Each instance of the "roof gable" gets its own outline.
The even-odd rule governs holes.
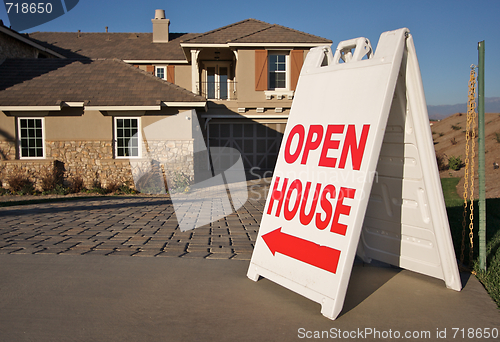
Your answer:
[[[64,59],[37,59],[33,60],[19,59],[7,59],[0,66],[0,106],[55,106],[63,102],[83,102],[90,106],[157,106],[162,102],[206,102],[205,98],[154,76],[118,60],[91,60],[87,61]]]
[[[204,33],[192,38],[182,40],[182,43],[220,44],[224,44],[228,42],[253,32],[256,32],[269,27],[271,25],[267,23],[254,19],[247,19],[242,21],[235,23]]]
[[[182,44],[203,44],[260,43],[298,43],[331,44],[330,40],[285,27],[280,25],[270,24],[254,19],[248,19],[214,30],[213,30],[189,39],[180,40]]]
[[[303,32],[295,30],[279,25],[272,25],[262,30],[257,31],[235,39],[230,42],[233,43],[322,43],[326,44],[331,43],[331,41],[321,37],[316,36]]]

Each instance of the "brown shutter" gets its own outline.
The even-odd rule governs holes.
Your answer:
[[[151,73],[154,74],[155,68],[153,65],[147,65],[146,67],[146,71]]]
[[[291,81],[290,90],[295,90],[296,88],[301,69],[303,64],[303,60],[304,52],[303,50],[292,50],[291,53]]]
[[[263,91],[268,89],[268,71],[267,54],[267,50],[255,50],[255,91]]]
[[[175,66],[173,65],[168,65],[167,68],[167,81],[171,83],[175,83]]]

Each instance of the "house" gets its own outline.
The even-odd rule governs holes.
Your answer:
[[[245,169],[250,174],[257,174],[273,169],[292,102],[297,81],[304,58],[310,48],[332,44],[329,40],[281,26],[252,19],[248,19],[201,34],[169,32],[170,23],[162,10],[157,10],[152,21],[153,33],[128,33],[36,32],[29,35],[29,41],[63,58],[47,60],[19,59],[6,59],[0,66],[0,146],[3,160],[0,165],[5,175],[20,170],[39,170],[42,166],[48,169],[54,160],[63,161],[67,174],[82,173],[87,184],[98,175],[103,182],[131,181],[130,159],[141,159],[146,153],[140,148],[127,154],[125,146],[130,140],[120,139],[122,133],[129,135],[164,118],[189,110],[197,118],[190,123],[198,122],[207,146],[234,147],[227,152],[240,151]],[[166,138],[170,147],[176,144],[186,151],[180,159],[184,160],[184,172],[195,178],[196,150],[193,146],[193,127],[174,131],[172,137]],[[215,173],[220,169],[216,159],[211,161]]]

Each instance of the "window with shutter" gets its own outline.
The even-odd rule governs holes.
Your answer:
[[[155,70],[156,76],[162,79],[165,79],[165,67],[156,67]]]

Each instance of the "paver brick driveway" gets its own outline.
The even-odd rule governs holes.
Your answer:
[[[131,196],[101,197],[89,199],[76,199],[69,201],[13,206],[0,208],[0,254],[61,254],[150,256],[162,257],[166,256],[229,259],[250,259],[256,239],[268,188],[269,179],[248,182],[248,201],[235,212],[222,219],[193,230],[180,232],[172,203],[168,197],[151,197]]]

